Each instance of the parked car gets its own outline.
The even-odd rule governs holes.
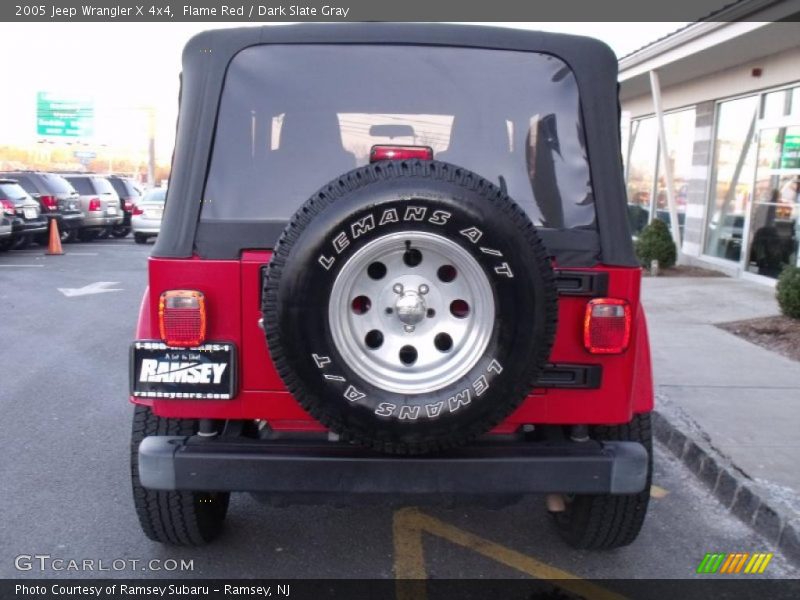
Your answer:
[[[115,175],[111,175],[106,177],[112,185],[120,198],[120,206],[123,213],[123,223],[114,227],[112,231],[113,236],[119,238],[126,237],[131,230],[131,219],[134,205],[140,200],[142,195],[140,190],[132,179]]]
[[[12,225],[12,235],[6,239],[0,241],[0,247],[5,250],[12,248],[22,249],[28,246],[37,234],[46,234],[48,220],[41,215],[39,204],[13,179],[3,178],[0,182],[0,204],[2,204],[5,215],[11,217]]]
[[[39,203],[42,215],[57,222],[62,241],[69,241],[75,239],[83,223],[83,215],[81,211],[78,194],[72,186],[60,175],[38,171],[9,171],[0,173],[0,177],[5,177],[14,180]],[[41,243],[47,243],[47,233],[37,235],[37,241]]]
[[[160,230],[164,210],[167,188],[154,188],[146,192],[140,201],[133,207],[131,220],[134,237],[136,243],[143,244],[151,237],[156,237]]]
[[[0,251],[5,251],[9,249],[11,245],[11,240],[13,233],[13,221],[16,213],[14,205],[10,202],[6,203],[0,201]]]
[[[83,223],[78,235],[81,241],[90,241],[102,236],[108,236],[115,226],[123,224],[123,215],[120,206],[120,199],[110,182],[104,177],[92,174],[65,174],[65,179],[75,188],[79,195],[80,205],[83,216]]]
[[[131,446],[134,503],[144,534],[163,543],[198,545],[221,533],[231,492],[256,492],[280,499],[314,496],[322,502],[360,494],[383,494],[395,499],[417,495],[510,496],[544,493],[558,533],[575,548],[609,549],[632,543],[642,527],[651,492],[653,389],[647,328],[640,298],[641,273],[630,235],[620,148],[616,56],[606,45],[590,38],[507,29],[425,24],[356,23],[343,27],[322,24],[216,30],[193,36],[183,53],[182,101],[164,221],[148,265],[148,280],[130,353],[130,396],[134,409]],[[384,124],[407,125],[415,131],[411,142],[386,141]]]

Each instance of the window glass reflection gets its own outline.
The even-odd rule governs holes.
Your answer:
[[[754,168],[755,152],[753,141],[759,102],[758,95],[720,103],[718,107],[716,137],[714,148],[713,176],[709,196],[708,219],[705,252],[710,255],[734,261],[740,260],[746,212],[749,208]]]
[[[637,235],[648,222],[655,177],[657,149],[658,144],[656,119],[652,117],[632,122],[630,132],[630,152],[627,171],[628,216],[633,234]]]
[[[673,185],[673,195],[675,199],[677,216],[682,235],[684,226],[689,183],[691,176],[695,123],[695,109],[690,109],[664,115],[664,124],[669,155],[669,163],[672,169]],[[655,217],[663,221],[671,228],[671,222],[669,214],[666,171],[663,156],[660,156],[657,183]]]

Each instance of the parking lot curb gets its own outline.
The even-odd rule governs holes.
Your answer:
[[[800,518],[788,507],[784,507],[780,501],[770,496],[767,489],[756,481],[740,468],[727,456],[714,446],[710,437],[697,423],[660,393],[657,397],[657,409],[653,414],[653,430],[656,439],[669,449],[712,493],[726,509],[765,538],[794,563],[800,565]]]

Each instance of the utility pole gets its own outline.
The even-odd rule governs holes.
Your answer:
[[[155,118],[155,109],[153,106],[145,107],[148,118],[148,168],[147,172],[148,186],[153,188],[155,185],[156,168],[155,147],[155,131],[156,127]]]

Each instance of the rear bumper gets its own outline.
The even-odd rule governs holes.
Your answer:
[[[13,226],[13,232],[15,236],[19,236],[31,234],[43,233],[47,231],[48,220],[44,217],[40,217],[33,220],[23,220],[19,218],[15,219]]]
[[[107,215],[103,212],[89,212],[84,213],[83,224],[83,228],[100,228],[114,226],[122,223],[123,219],[122,215],[110,216]]]
[[[137,215],[132,217],[131,222],[133,233],[153,234],[157,234],[160,232],[161,220],[157,219],[147,219]]]
[[[140,479],[143,487],[160,490],[236,491],[280,493],[332,493],[413,495],[443,493],[487,495],[533,494],[546,492],[631,494],[642,491],[646,482],[648,458],[645,447],[635,442],[579,443],[482,443],[445,453],[415,457],[394,457],[378,454],[346,444],[333,443],[206,440],[197,437],[151,436],[144,439],[138,450]]]
[[[63,213],[54,215],[51,217],[56,219],[60,231],[70,231],[80,229],[83,225],[83,214],[79,212],[77,213]]]

